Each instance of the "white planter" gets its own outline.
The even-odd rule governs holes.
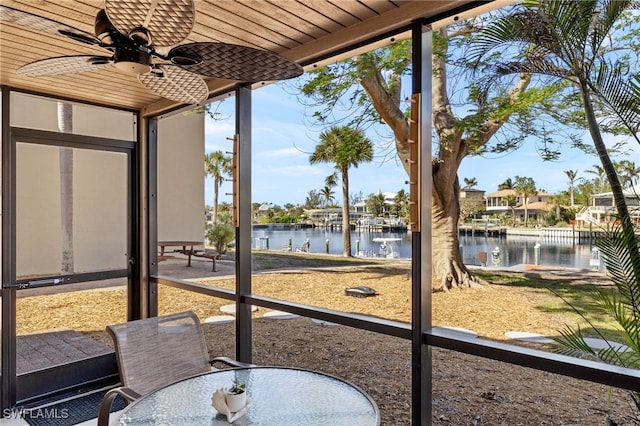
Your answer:
[[[234,413],[239,411],[246,406],[246,402],[247,400],[246,396],[246,392],[243,392],[239,394],[225,394],[225,401],[230,411]]]

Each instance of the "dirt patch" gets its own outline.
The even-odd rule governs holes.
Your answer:
[[[621,425],[634,414],[625,391],[499,362],[433,348],[433,425],[604,425],[607,415]],[[372,396],[380,408],[383,425],[410,425],[411,364],[410,341],[340,326],[318,324],[307,318],[280,320],[261,318],[267,310],[257,309],[253,326],[254,362],[259,364],[297,366],[326,372],[346,379],[360,386]],[[254,293],[347,312],[357,312],[405,322],[410,321],[410,264],[405,262],[363,264],[327,263],[325,258],[310,263],[294,255],[258,258],[254,264],[263,270],[253,278]],[[432,294],[433,325],[467,328],[485,338],[507,340],[504,333],[513,329],[551,335],[573,318],[539,309],[540,305],[554,296],[540,288],[509,285],[501,271],[493,284],[477,289]],[[20,298],[18,302],[18,333],[23,333],[64,326],[84,332],[109,345],[110,340],[103,331],[104,325],[124,321],[126,307],[124,288],[108,288]],[[220,314],[219,308],[230,301],[161,286],[159,293],[160,314],[192,308],[202,319]],[[228,324],[205,324],[204,328],[212,356],[234,356],[234,323]],[[602,274],[557,270],[508,272],[510,278],[526,273],[540,280],[601,284],[607,280]],[[345,287],[366,286],[374,288],[378,293],[375,297],[357,298],[345,294]],[[196,281],[224,288],[233,288],[235,279],[218,275]],[[309,263],[314,269],[298,270]]]

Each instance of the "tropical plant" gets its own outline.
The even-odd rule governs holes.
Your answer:
[[[371,214],[376,217],[381,216],[385,213],[385,205],[386,207],[385,200],[386,202],[385,196],[381,191],[376,193],[372,194],[366,199],[366,203],[367,211]]]
[[[635,275],[640,274],[640,253],[637,246],[635,232],[621,183],[604,141],[601,126],[608,130],[625,131],[637,140],[640,127],[640,109],[638,105],[637,91],[638,75],[627,76],[622,70],[634,70],[638,60],[638,52],[633,44],[625,52],[624,45],[611,45],[611,37],[620,22],[626,18],[626,12],[637,4],[632,0],[543,0],[523,2],[523,9],[497,20],[485,28],[475,42],[473,56],[480,58],[497,53],[513,52],[511,60],[504,61],[495,67],[496,77],[510,74],[535,73],[565,83],[568,91],[579,99],[583,109],[584,117],[596,151],[610,186],[621,227],[622,239],[629,257],[627,267],[633,269]],[[598,122],[598,115],[606,118]]]
[[[394,197],[394,203],[391,207],[390,213],[395,215],[400,218],[408,218],[409,214],[409,195],[403,188],[396,193]]]
[[[603,167],[599,165],[593,165],[593,169],[586,170],[585,172],[589,174],[595,175],[593,182],[594,186],[594,190],[598,193],[604,192],[609,189],[609,185],[607,179],[606,173]]]
[[[319,208],[322,204],[322,195],[319,191],[315,190],[310,190],[307,194],[305,201],[304,206],[307,209],[315,209]]]
[[[537,192],[535,181],[529,177],[516,176],[515,179],[514,189],[521,200],[524,208],[524,226],[526,227],[528,224],[528,211],[529,197],[538,193]]]
[[[637,184],[640,177],[640,167],[636,167],[635,162],[627,160],[621,160],[615,164],[622,183],[628,187],[632,187]]]
[[[471,189],[477,186],[478,184],[477,178],[473,177],[474,178],[466,178],[466,176],[463,180],[465,184],[464,188],[462,189]]]
[[[61,225],[61,272],[69,274],[74,272],[73,227],[73,210],[73,148],[69,147],[59,147],[60,183],[60,203]],[[73,133],[73,105],[65,102],[57,102],[58,123],[58,127],[61,132],[66,133]]]
[[[581,330],[569,328],[563,331],[561,342],[573,348],[569,353],[589,353],[608,362],[639,368],[638,348],[640,333],[640,252],[636,235],[636,227],[631,220],[620,180],[603,139],[602,129],[626,133],[637,140],[640,121],[637,92],[638,75],[629,76],[622,70],[636,70],[630,60],[637,60],[637,52],[629,49],[625,53],[622,45],[611,45],[611,37],[620,22],[626,18],[625,12],[635,4],[633,0],[587,0],[575,1],[526,1],[522,10],[498,21],[486,28],[476,44],[477,54],[482,57],[496,51],[504,52],[509,49],[516,53],[512,61],[505,62],[496,68],[499,74],[520,73],[524,72],[541,74],[566,83],[567,90],[575,90],[584,112],[584,118],[614,198],[620,224],[597,242],[605,256],[605,262],[616,288],[610,291],[601,289],[597,291],[599,303],[612,315],[624,330],[626,342],[632,351],[623,351],[612,346],[602,351],[593,351],[586,344]],[[638,408],[640,395],[636,392],[632,397]]]
[[[569,180],[569,187],[570,201],[570,205],[572,208],[575,204],[574,195],[574,185],[577,178],[578,172],[577,170],[567,170],[563,172],[568,176]]]
[[[611,229],[606,230],[598,240],[597,245],[603,256],[606,269],[614,284],[614,288],[600,287],[594,287],[592,292],[597,305],[612,318],[619,326],[620,333],[624,338],[623,345],[613,343],[590,321],[584,312],[563,298],[572,308],[607,345],[604,349],[596,350],[587,343],[584,330],[579,326],[565,325],[559,337],[554,338],[557,344],[555,351],[566,355],[598,359],[607,363],[640,370],[640,271],[633,266],[633,253],[629,251],[629,246],[625,240],[627,236],[618,224]],[[640,416],[640,391],[630,393],[638,414]],[[636,254],[640,251],[640,240],[636,240]],[[637,417],[634,422],[640,425],[640,417]],[[639,236],[640,227],[636,226]]]
[[[349,168],[355,167],[364,162],[370,162],[373,158],[373,143],[364,134],[363,130],[344,127],[333,127],[320,134],[320,142],[315,148],[309,159],[311,164],[324,163],[333,163],[336,171],[340,175],[342,183],[342,214],[343,256],[352,257],[349,216]]]
[[[498,190],[511,189],[515,188],[514,187],[513,185],[514,185],[513,181],[511,178],[507,178],[505,181],[498,185]]]
[[[324,200],[324,207],[326,208],[330,206],[332,206],[331,205],[335,199],[334,197],[334,193],[331,186],[327,185],[325,185],[320,191],[321,196]]]
[[[205,160],[204,165],[205,175],[213,177],[214,198],[213,202],[212,219],[213,224],[218,224],[218,209],[219,189],[226,177],[230,176],[232,173],[232,159],[224,154],[222,151],[218,150],[205,155]]]
[[[511,209],[512,213],[513,222],[515,226],[515,223],[516,216],[515,213],[515,207],[518,203],[518,201],[517,197],[513,194],[509,194],[503,197],[502,198],[502,203],[504,204]]]
[[[206,235],[209,244],[213,245],[218,253],[223,254],[227,252],[229,244],[232,242],[235,237],[235,228],[233,225],[225,223],[219,223],[208,227]]]

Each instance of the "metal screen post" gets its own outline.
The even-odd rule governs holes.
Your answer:
[[[431,151],[431,79],[432,31],[420,22],[414,22],[412,28],[412,97],[415,101],[411,109],[419,109],[412,114],[413,118],[412,144],[417,144],[417,158],[411,159],[419,162],[413,169],[410,177],[411,189],[419,193],[410,198],[417,201],[418,205],[412,205],[413,211],[412,218],[418,221],[411,227],[419,232],[412,232],[412,425],[431,425],[432,409],[432,381],[431,348],[423,344],[423,333],[431,327],[431,277],[432,273],[431,258],[431,192],[432,184]]]
[[[6,86],[0,86],[2,99],[0,122],[2,136],[2,265],[1,330],[1,372],[0,407],[3,411],[15,405],[17,392],[16,387],[16,289],[11,286],[15,279],[16,256],[15,258],[16,230],[14,222],[15,210],[15,181],[15,141],[11,139],[10,120],[10,89]]]
[[[240,85],[236,90],[236,110],[237,164],[238,170],[236,171],[237,181],[236,185],[237,193],[235,197],[238,222],[236,226],[236,355],[238,360],[248,363],[252,363],[252,329],[251,306],[246,303],[245,296],[250,295],[252,291],[252,275],[251,236],[252,227],[251,192],[251,87],[247,85]]]

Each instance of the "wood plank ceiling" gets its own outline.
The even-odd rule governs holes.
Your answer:
[[[196,25],[187,39],[181,43],[211,41],[244,45],[271,51],[305,66],[310,66],[320,58],[325,58],[334,52],[404,27],[419,18],[445,17],[450,14],[479,4],[468,0],[449,1],[347,0],[196,0]],[[16,70],[23,65],[44,58],[67,55],[105,55],[105,49],[75,42],[65,37],[46,34],[16,24],[2,22],[0,28],[0,84],[21,90],[131,110],[141,110],[146,116],[178,107],[175,103],[162,98],[142,86],[134,76],[110,67],[97,71],[49,77],[29,77],[16,74]],[[1,0],[2,5],[51,19],[93,34],[96,14],[104,7],[104,0]],[[218,79],[206,79],[211,94],[221,93],[232,88],[238,82]]]

